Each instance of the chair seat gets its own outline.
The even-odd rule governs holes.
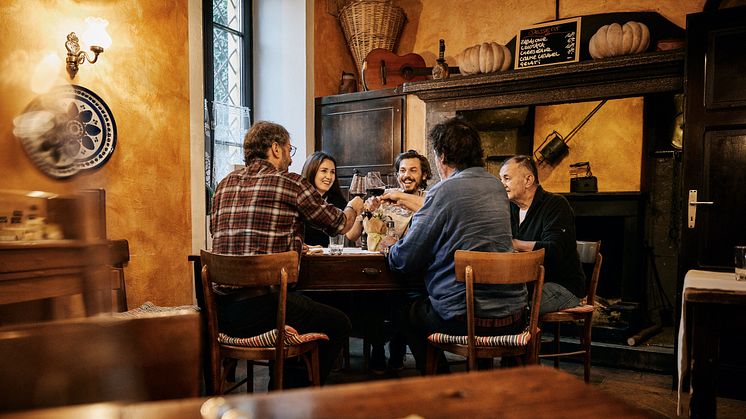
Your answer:
[[[133,318],[140,317],[144,315],[148,315],[154,313],[171,313],[183,310],[193,311],[197,312],[200,311],[198,306],[194,305],[170,306],[158,306],[148,300],[139,307],[123,312],[113,313],[113,317]]]
[[[227,335],[222,332],[218,334],[218,343],[237,347],[258,348],[274,348],[277,336],[277,329],[272,330],[256,336],[243,338],[234,337]],[[285,345],[290,346],[297,346],[309,342],[322,340],[326,341],[330,340],[325,333],[312,333],[300,334],[290,326],[285,326]]]
[[[524,347],[530,342],[531,334],[528,330],[518,334],[494,336],[475,336],[476,347]],[[467,345],[468,336],[457,336],[440,333],[433,333],[428,338],[429,341],[436,344],[450,344]]]
[[[539,319],[540,322],[566,322],[579,320],[583,320],[588,317],[593,315],[594,311],[594,306],[586,305],[582,305],[554,312],[549,312],[541,315]]]
[[[582,304],[575,307],[568,308],[566,309],[560,310],[561,312],[580,313],[582,313],[593,312],[595,308],[593,305]]]

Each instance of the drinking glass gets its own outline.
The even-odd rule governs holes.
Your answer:
[[[330,236],[329,245],[329,253],[332,255],[341,255],[343,252],[345,236],[346,235],[340,234],[338,235]]]
[[[369,197],[381,196],[384,193],[386,186],[381,178],[380,172],[372,171],[367,174],[365,181],[365,185],[366,191]]]
[[[366,192],[365,178],[363,177],[355,170],[351,182],[349,190],[350,198],[351,199],[357,196],[364,200]]]
[[[384,176],[385,185],[387,189],[397,189],[400,187],[398,181],[398,177],[395,173],[391,173]]]

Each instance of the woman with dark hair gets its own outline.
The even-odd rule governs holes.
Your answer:
[[[336,161],[333,156],[321,151],[317,151],[308,157],[303,166],[301,175],[313,185],[327,202],[340,209],[344,209],[347,203],[339,184],[339,181],[336,175]],[[329,243],[329,236],[306,221],[305,226],[304,242],[309,245],[319,245],[327,247]]]

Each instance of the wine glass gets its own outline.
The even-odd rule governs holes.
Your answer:
[[[384,180],[387,192],[392,191],[396,191],[400,190],[400,186],[398,182],[398,177],[395,173],[392,173],[384,175]]]
[[[349,190],[350,199],[357,197],[364,199],[366,192],[365,178],[362,177],[356,169],[354,170]]]
[[[374,171],[370,171],[367,175],[365,179],[365,188],[367,193],[369,197],[375,197],[383,195],[386,186],[381,178],[380,172]]]

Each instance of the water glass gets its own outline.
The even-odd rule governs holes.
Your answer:
[[[329,253],[332,255],[341,255],[343,252],[345,237],[343,234],[338,234],[340,235],[330,236],[329,245]]]
[[[741,281],[746,281],[746,246],[734,246],[735,270],[735,274],[736,280]]]

